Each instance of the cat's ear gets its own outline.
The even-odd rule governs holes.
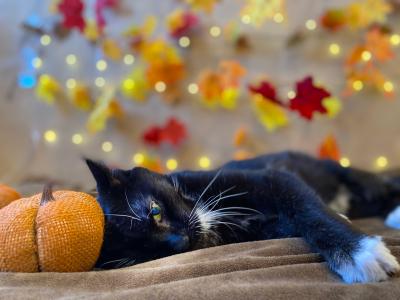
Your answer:
[[[98,189],[100,189],[104,190],[110,188],[112,184],[116,181],[113,177],[111,171],[104,163],[85,158],[86,163],[88,166],[97,184]]]

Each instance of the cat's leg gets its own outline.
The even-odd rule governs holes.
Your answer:
[[[326,260],[330,268],[342,277],[346,283],[364,282],[375,282],[385,280],[392,274],[399,270],[399,264],[379,236],[370,236],[358,230],[336,213],[330,210],[319,198],[316,193],[303,182],[295,176],[287,173],[276,172],[269,174],[267,179],[270,183],[271,189],[278,214],[284,226],[291,226],[290,231],[306,240],[314,250],[319,252]]]

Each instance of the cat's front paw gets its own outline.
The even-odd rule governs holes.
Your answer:
[[[399,271],[400,267],[396,259],[391,253],[379,236],[371,237],[368,236],[361,239],[357,248],[351,256],[351,260],[340,264],[338,268],[335,270],[343,279],[347,283],[360,283],[377,282],[387,280],[389,276]]]

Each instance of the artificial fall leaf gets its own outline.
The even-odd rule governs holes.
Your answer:
[[[146,78],[143,68],[137,66],[132,72],[132,73],[125,77],[121,83],[121,87],[120,88],[123,95],[128,98],[138,101],[144,101],[146,98],[150,90],[150,86]]]
[[[228,61],[221,61],[219,65],[219,72],[221,75],[221,79],[223,88],[228,88],[235,87],[239,86],[239,80],[246,74],[246,70],[241,64],[236,61],[230,60],[226,60]]]
[[[142,52],[143,58],[146,62],[151,63],[163,62],[174,63],[181,63],[182,60],[179,55],[176,49],[169,44],[164,40],[162,38],[149,42],[144,43],[141,50]]]
[[[135,25],[128,28],[123,34],[125,36],[130,40],[130,44],[133,49],[134,50],[140,52],[142,51],[142,46],[144,45],[154,32],[157,26],[157,19],[156,17],[151,15],[151,16],[146,17],[146,18],[142,26],[137,26]]]
[[[260,94],[256,94],[252,96],[252,106],[260,123],[264,126],[267,131],[274,131],[279,128],[287,125],[289,121],[285,111],[281,106],[273,102],[266,99]]]
[[[357,46],[353,47],[349,53],[348,57],[346,59],[345,64],[347,67],[351,67],[357,64],[362,61],[362,53],[366,50],[365,46],[361,45],[355,45]]]
[[[319,154],[319,158],[324,159],[330,159],[338,161],[340,158],[340,152],[339,147],[335,138],[333,135],[328,135],[323,141],[319,147],[318,154]]]
[[[379,61],[386,61],[391,59],[394,57],[394,53],[391,48],[390,39],[388,35],[377,28],[373,28],[367,32],[366,37],[366,41],[365,48],[370,51],[374,58]]]
[[[198,26],[199,20],[197,16],[193,13],[189,11],[185,11],[181,9],[177,9],[170,14],[167,18],[167,26],[169,34],[174,38],[178,38],[185,35],[188,35],[191,30]]]
[[[254,153],[246,150],[238,150],[234,153],[233,158],[235,160],[244,160],[253,158],[255,155]]]
[[[241,11],[241,16],[248,16],[251,24],[255,26],[260,26],[266,21],[271,19],[278,14],[282,15],[283,17],[286,15],[285,2],[284,0],[245,0],[246,4],[244,6]]]
[[[83,17],[84,5],[84,3],[80,0],[62,0],[58,5],[58,9],[60,13],[61,13],[63,17],[63,21],[62,25],[67,28],[69,29],[78,28],[82,32],[85,26],[85,21]]]
[[[52,76],[47,74],[44,74],[39,77],[38,83],[36,89],[36,94],[39,99],[50,104],[54,103],[55,99],[60,96],[62,92],[61,86],[57,80]]]
[[[87,127],[89,131],[95,133],[104,130],[107,122],[109,118],[116,117],[120,117],[122,113],[122,108],[118,103],[115,98],[115,91],[112,89],[106,89],[104,93],[97,99],[94,109],[90,115],[87,123]]]
[[[282,103],[277,97],[276,88],[269,82],[265,80],[262,80],[262,81],[257,84],[259,85],[249,85],[248,88],[249,91],[254,94],[258,94],[267,99],[277,104],[282,105]]]
[[[108,38],[107,38],[103,40],[102,45],[102,49],[105,56],[112,60],[117,61],[121,59],[123,55],[122,50],[116,41],[112,39]]]
[[[211,71],[203,71],[200,75],[198,81],[199,91],[202,97],[203,102],[208,105],[214,105],[218,103],[221,94],[223,90],[221,81],[220,76],[218,73]]]
[[[332,10],[327,10],[322,16],[320,20],[320,25],[321,23],[322,27],[332,31],[336,31],[343,27],[346,23],[346,15],[344,10],[342,9],[330,9]]]
[[[167,85],[173,85],[177,83],[182,80],[185,76],[185,67],[183,63],[179,61],[174,62],[164,61],[154,61],[148,65],[146,72],[147,79],[150,85],[154,85],[158,82],[163,82]]]
[[[69,97],[71,101],[72,104],[76,107],[82,110],[87,111],[91,109],[92,107],[92,102],[90,92],[88,87],[82,84],[78,83],[74,88],[70,89],[69,93]]]
[[[235,147],[239,147],[244,145],[248,139],[248,132],[246,128],[245,127],[241,127],[237,129],[234,134],[233,143]]]
[[[162,173],[164,170],[162,166],[160,158],[155,156],[149,155],[148,153],[144,152],[145,153],[140,153],[140,159],[137,163],[136,161],[136,166],[145,168],[151,171],[159,173]]]
[[[96,0],[95,5],[95,10],[96,22],[101,32],[106,25],[106,21],[104,15],[104,10],[108,8],[111,8],[116,9],[119,5],[120,0]]]
[[[347,6],[346,11],[346,22],[349,27],[355,29],[365,28],[374,23],[381,23],[385,21],[387,16],[391,11],[391,7],[389,3],[384,0],[364,0],[352,3]]]
[[[84,30],[84,35],[88,40],[92,42],[96,42],[99,39],[100,35],[100,31],[98,27],[96,22],[92,20],[88,20],[90,21],[87,21]]]
[[[236,108],[237,104],[237,101],[239,97],[239,89],[235,88],[226,88],[226,90],[225,88],[221,94],[220,105],[220,106],[226,109],[232,109]]]
[[[168,143],[174,146],[178,146],[187,138],[187,133],[185,125],[181,122],[175,118],[170,118],[164,126],[160,126],[156,125],[152,126],[143,133],[142,138],[144,142],[150,145],[158,147],[163,143]]]
[[[214,9],[216,4],[217,3],[221,0],[185,0],[185,2],[189,4],[193,9],[197,10],[201,10],[207,13],[211,13]]]
[[[332,118],[336,117],[338,113],[342,110],[342,104],[340,100],[338,98],[334,97],[327,97],[329,98],[324,98],[322,101],[322,105],[326,108],[328,117]]]
[[[324,98],[330,97],[331,94],[323,88],[314,85],[312,77],[307,77],[301,81],[296,83],[296,96],[290,100],[290,104],[289,105],[290,109],[297,111],[304,118],[308,120],[312,120],[314,113],[317,112],[323,114],[327,113],[327,109],[323,106],[322,102]]]

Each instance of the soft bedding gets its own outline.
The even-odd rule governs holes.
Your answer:
[[[227,245],[180,254],[122,269],[106,271],[95,271],[84,273],[36,273],[32,274],[0,273],[0,299],[51,299],[60,298],[99,299],[308,299],[400,299],[400,275],[398,274],[386,282],[348,285],[328,270],[319,255],[311,252],[303,240],[298,238],[289,238]],[[368,233],[382,235],[393,255],[400,259],[400,231],[386,228],[380,219],[366,219],[353,222]]]

